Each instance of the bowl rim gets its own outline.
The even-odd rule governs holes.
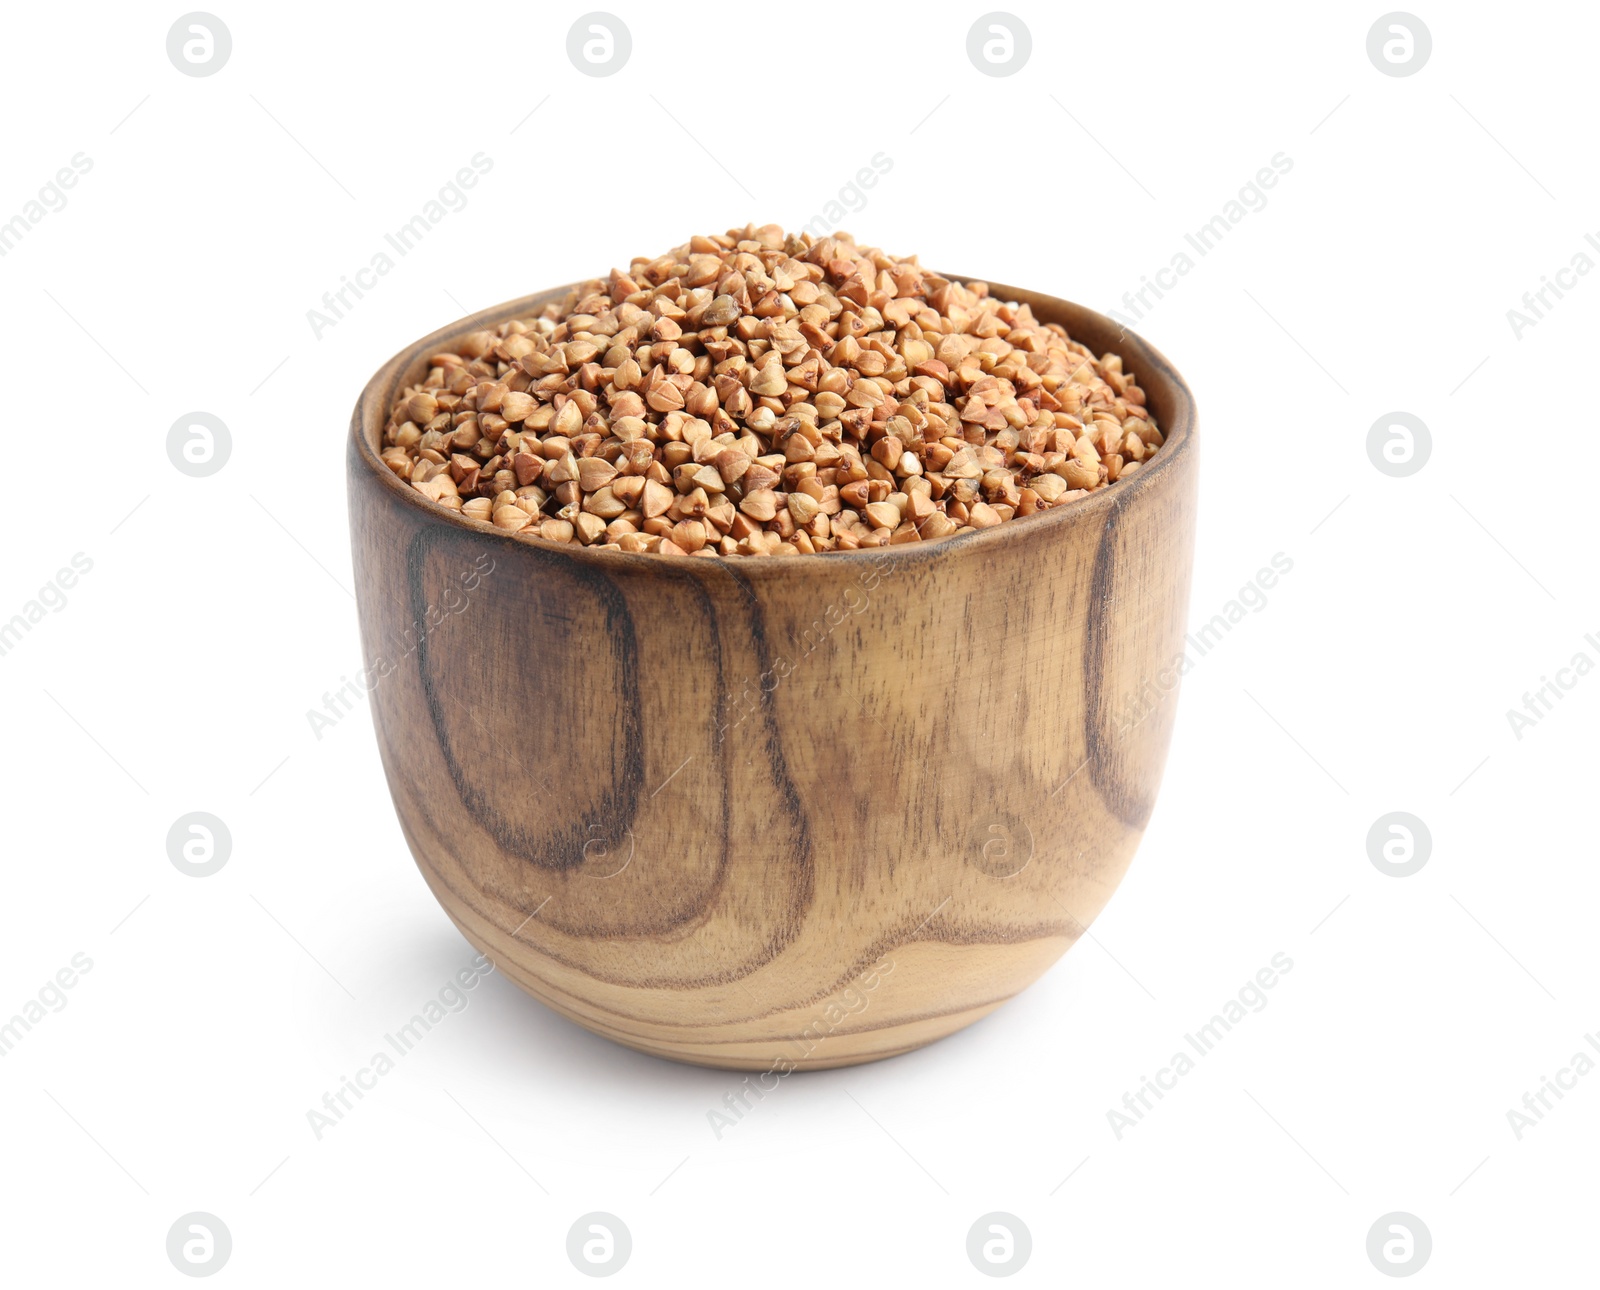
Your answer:
[[[741,575],[777,576],[838,566],[843,573],[868,562],[881,569],[883,561],[921,561],[943,553],[998,551],[999,543],[1028,541],[1030,532],[1041,537],[1064,524],[1105,523],[1113,509],[1162,483],[1192,451],[1197,431],[1197,410],[1192,390],[1166,356],[1141,336],[1111,318],[1076,302],[974,276],[939,272],[936,276],[964,284],[985,283],[991,296],[1031,306],[1043,322],[1060,321],[1046,314],[1071,314],[1105,336],[1116,332],[1115,347],[1099,351],[1117,353],[1147,392],[1158,382],[1173,405],[1160,451],[1129,480],[1112,483],[1071,504],[948,538],[846,551],[731,557],[629,552],[551,541],[530,534],[509,532],[430,502],[382,463],[377,447],[398,380],[427,351],[439,351],[445,343],[519,316],[536,313],[552,300],[593,280],[582,280],[496,304],[454,321],[408,345],[384,362],[363,387],[352,414],[350,456],[379,478],[379,486],[436,521],[487,536],[562,554],[598,568],[618,571],[676,570],[702,562],[736,567]],[[1071,339],[1087,343],[1073,327],[1062,321]]]

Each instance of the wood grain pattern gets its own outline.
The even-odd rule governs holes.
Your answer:
[[[913,1049],[975,1021],[1034,981],[1094,920],[1125,871],[1152,810],[1166,756],[1176,692],[1129,729],[1124,707],[1180,655],[1190,578],[1196,475],[1194,401],[1179,375],[1145,343],[1094,312],[1022,289],[994,287],[1135,372],[1168,439],[1138,474],[1067,507],[947,541],[875,551],[722,561],[596,551],[513,536],[435,508],[385,469],[375,450],[394,391],[426,373],[427,356],[466,332],[535,312],[567,287],[495,307],[434,334],[398,355],[366,386],[352,423],[347,474],[361,626],[380,750],[398,815],[420,871],[462,933],[530,994],[593,1031],[647,1052],[702,1065],[783,1072],[858,1063]]]

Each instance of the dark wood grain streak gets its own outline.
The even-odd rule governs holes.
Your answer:
[[[1182,646],[1194,517],[1194,421],[1191,395],[1160,354],[1095,313],[1036,294],[996,286],[1100,351],[1115,348],[1146,390],[1168,442],[1137,475],[1068,507],[939,543],[872,551],[740,561],[673,559],[550,545],[440,511],[392,476],[376,457],[377,436],[395,392],[424,375],[429,355],[469,331],[536,311],[566,288],[489,309],[410,346],[372,379],[355,411],[347,461],[363,647],[369,665],[449,596],[463,569],[492,558],[494,571],[370,690],[382,760],[406,840],[428,884],[464,935],[530,994],[596,1032],[651,1053],[702,1064],[754,1069],[843,1065],[910,1050],[977,1019],[1027,986],[1083,933],[1125,872],[1158,793],[1175,695],[1130,731],[1119,727],[1120,704]]]
[[[504,851],[538,867],[557,870],[575,869],[584,863],[584,845],[592,839],[591,828],[620,821],[625,829],[633,823],[642,789],[643,768],[638,720],[637,649],[631,616],[612,583],[590,571],[574,571],[604,608],[604,631],[594,643],[611,651],[617,675],[625,688],[616,707],[622,724],[620,766],[601,801],[571,821],[560,819],[558,827],[536,833],[506,818],[488,800],[481,784],[468,774],[454,754],[446,707],[433,676],[429,636],[421,636],[415,653],[416,667],[434,735],[461,803]],[[407,571],[413,621],[423,621],[431,601],[423,582],[421,560],[443,536],[437,528],[419,531],[408,550]],[[453,668],[459,660],[447,659],[440,666]]]

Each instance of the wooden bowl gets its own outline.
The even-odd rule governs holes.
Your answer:
[[[425,376],[429,356],[469,332],[535,314],[568,286],[490,308],[404,349],[370,380],[354,413],[347,466],[361,633],[381,754],[400,823],[423,876],[465,937],[529,994],[590,1030],[642,1051],[705,1066],[777,1072],[854,1064],[910,1051],[976,1021],[1034,981],[1093,921],[1124,874],[1154,805],[1169,741],[1189,589],[1196,489],[1195,413],[1191,392],[1160,353],[1097,312],[1021,289],[993,287],[1100,352],[1116,350],[1143,387],[1167,441],[1136,475],[1067,506],[943,541],[856,552],[726,560],[617,553],[516,536],[435,507],[382,465],[376,447],[396,390]]]

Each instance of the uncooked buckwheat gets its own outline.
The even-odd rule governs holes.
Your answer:
[[[1070,503],[1137,470],[1164,442],[1139,387],[1114,353],[1098,358],[1059,327],[990,295],[987,283],[955,283],[837,233],[819,241],[769,225],[696,238],[666,255],[585,284],[539,315],[468,335],[453,351],[434,355],[425,380],[400,392],[385,430],[382,460],[432,502],[513,533],[632,552],[716,556],[812,553],[940,539]]]

